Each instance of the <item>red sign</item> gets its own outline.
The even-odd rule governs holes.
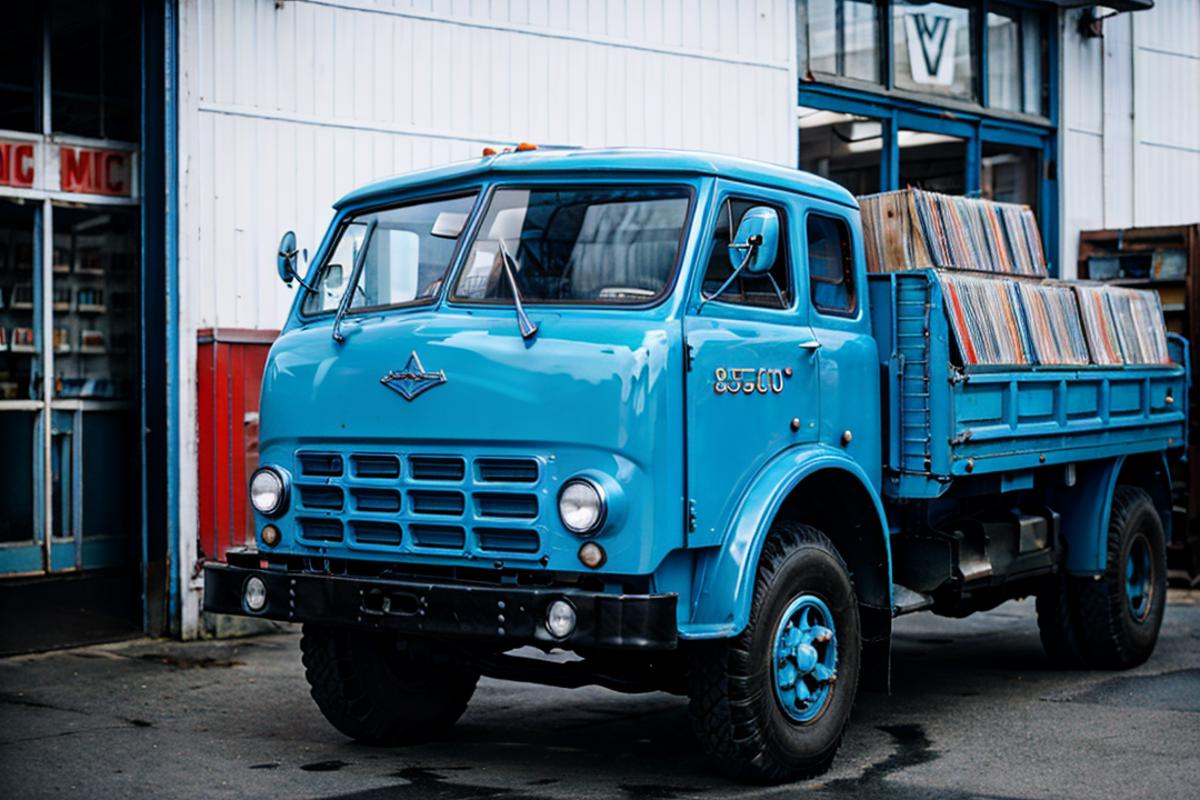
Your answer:
[[[0,185],[22,188],[30,188],[34,185],[35,165],[35,151],[33,142],[0,142]]]
[[[65,192],[121,196],[130,196],[130,184],[129,153],[121,151],[63,146],[60,150],[61,189]]]

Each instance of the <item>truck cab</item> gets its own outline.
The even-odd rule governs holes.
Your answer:
[[[892,616],[919,607],[960,614],[1022,593],[1071,594],[1061,543],[1107,525],[1124,458],[1157,470],[1169,440],[1183,442],[1182,413],[1153,403],[1187,384],[1179,368],[1143,376],[1147,436],[1117,443],[1102,463],[1082,458],[1091,442],[1048,463],[1096,482],[1104,510],[1062,523],[1081,492],[1047,467],[1006,464],[991,477],[1010,480],[1008,501],[992,509],[983,473],[914,476],[893,458],[906,424],[894,406],[913,403],[895,384],[897,287],[867,277],[857,202],[844,188],[809,174],[722,156],[649,150],[531,151],[498,154],[378,182],[343,197],[305,275],[299,274],[294,236],[281,245],[279,274],[298,288],[291,313],[266,362],[261,401],[260,464],[248,487],[257,518],[258,544],[205,569],[206,610],[304,623],[303,657],[315,700],[336,728],[357,740],[397,743],[435,736],[461,716],[480,675],[569,686],[595,683],[623,690],[687,693],[699,736],[719,767],[736,776],[777,782],[823,769],[834,756],[860,682],[885,685]],[[1023,509],[1005,531],[1032,529],[1040,557],[1019,559],[1013,580],[974,584],[962,572],[977,542],[946,521],[979,518],[981,511]],[[1155,545],[1168,529],[1153,485],[1150,508],[1118,509],[1147,529],[1137,559],[1146,613],[1134,621],[1156,635],[1166,583]],[[1001,572],[1013,562],[987,554],[1006,534],[985,527],[982,557]],[[531,656],[529,648],[572,651],[583,658],[565,664]],[[1075,578],[1119,568],[1098,557],[1081,562]]]

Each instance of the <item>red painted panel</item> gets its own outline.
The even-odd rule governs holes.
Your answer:
[[[197,369],[198,413],[199,543],[202,557],[221,561],[229,548],[243,545],[254,540],[254,522],[246,491],[247,479],[257,462],[258,444],[258,407],[263,369],[269,348],[278,331],[206,329],[199,331]]]

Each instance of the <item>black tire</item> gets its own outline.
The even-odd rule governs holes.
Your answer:
[[[688,683],[692,726],[703,747],[721,771],[736,779],[759,783],[779,783],[817,775],[828,769],[840,745],[857,692],[861,660],[861,638],[858,606],[849,571],[831,542],[820,531],[808,526],[783,522],[774,525],[760,559],[747,629],[733,639],[706,643],[690,652]],[[837,676],[819,716],[807,722],[797,722],[784,711],[773,684],[775,631],[791,602],[802,594],[816,596],[828,606],[836,629]]]
[[[366,744],[393,745],[427,741],[446,732],[463,714],[477,684],[479,673],[435,657],[437,652],[426,646],[399,649],[394,636],[304,625],[301,643],[303,662],[312,697],[327,720],[344,735]]]
[[[1059,572],[1045,579],[1036,597],[1037,620],[1041,642],[1047,655],[1055,665],[1063,669],[1083,669],[1087,667],[1087,658],[1084,648],[1076,596],[1079,579],[1067,574],[1064,563]]]
[[[1098,580],[1084,580],[1079,583],[1079,615],[1086,659],[1091,666],[1104,669],[1126,669],[1143,663],[1150,657],[1156,644],[1166,603],[1167,583],[1166,546],[1162,522],[1149,494],[1141,488],[1123,485],[1117,487],[1112,500],[1107,543],[1107,568]],[[1142,562],[1148,569],[1144,599],[1140,607],[1142,613],[1135,613],[1126,585],[1126,571],[1132,555],[1137,569]],[[1137,558],[1143,547],[1147,557],[1144,562]]]

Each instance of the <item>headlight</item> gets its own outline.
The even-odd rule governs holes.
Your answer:
[[[590,480],[582,478],[574,478],[564,484],[559,494],[559,512],[563,525],[571,532],[580,535],[586,535],[598,531],[605,521],[606,505],[604,494],[601,488]]]
[[[284,510],[286,499],[286,484],[280,472],[270,467],[264,467],[257,470],[252,476],[249,489],[250,499],[252,504],[256,510],[265,515],[274,515]]]

